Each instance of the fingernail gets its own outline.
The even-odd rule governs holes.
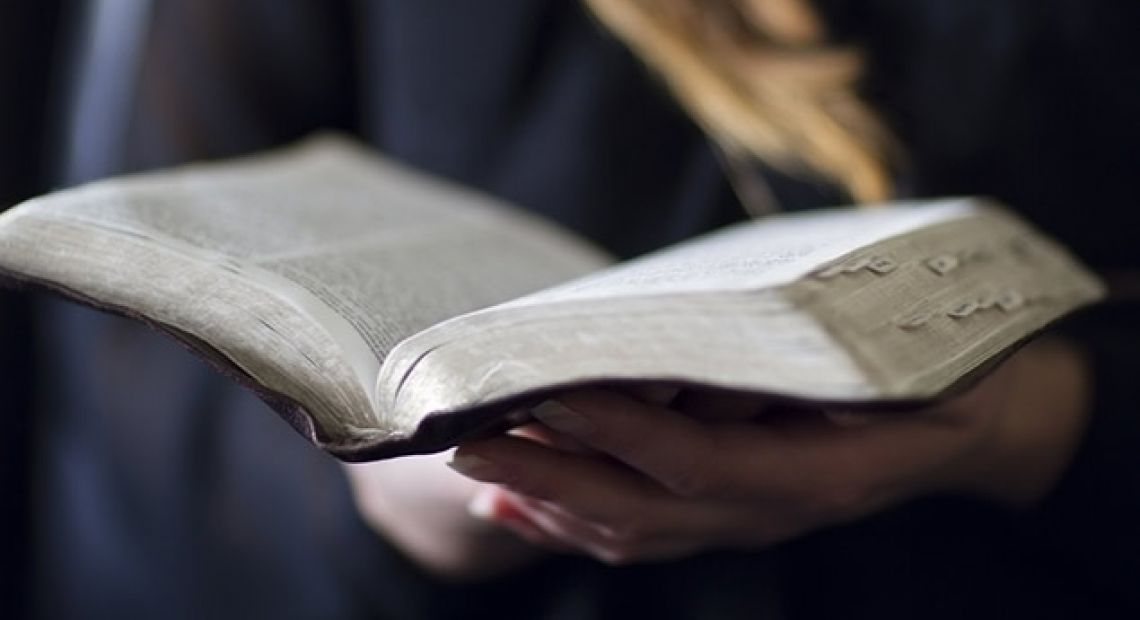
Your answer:
[[[467,505],[467,509],[470,515],[475,518],[480,520],[489,521],[493,520],[494,514],[494,491],[489,489],[485,489],[477,492]]]
[[[446,464],[454,470],[465,476],[482,481],[494,481],[502,478],[502,472],[499,466],[484,458],[473,454],[458,453]]]
[[[534,417],[551,428],[575,436],[583,436],[592,432],[595,428],[594,424],[579,413],[567,407],[558,401],[554,400],[547,400],[534,407],[531,412]]]

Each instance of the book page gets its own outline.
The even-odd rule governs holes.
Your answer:
[[[64,249],[50,239],[0,256],[10,270],[40,269],[40,278],[67,278],[66,287],[117,306],[128,306],[207,341],[260,381],[311,404],[314,393],[341,395],[323,404],[326,432],[343,435],[376,419],[371,398],[380,362],[398,341],[438,321],[516,297],[594,270],[608,262],[597,250],[499,202],[407,170],[342,139],[324,137],[276,154],[96,183],[26,203],[3,217],[5,230],[34,228],[67,238]],[[85,248],[94,235],[103,241],[85,257],[77,257],[66,247]],[[106,282],[85,272],[91,260],[104,263]],[[35,246],[46,251],[35,266]]]
[[[896,203],[891,206],[837,209],[780,215],[736,225],[511,302],[514,306],[581,299],[763,289],[791,282],[826,263],[859,248],[933,224],[969,216],[979,207],[972,199],[949,199],[941,201],[917,203]]]
[[[769,390],[807,398],[851,400],[873,396],[873,387],[825,329],[773,292],[855,250],[932,225],[965,218],[977,212],[977,203],[966,198],[918,204],[900,203],[889,208],[841,209],[787,215],[740,224],[509,302],[436,325],[402,343],[382,367],[376,398],[385,402],[406,432],[424,412],[480,403],[541,386],[565,385],[607,378],[677,380],[750,390]],[[485,363],[469,351],[494,351],[498,357]],[[459,380],[443,369],[452,367]],[[459,366],[476,376],[460,374]]]
[[[695,385],[767,393],[812,400],[857,401],[875,397],[875,388],[829,333],[810,316],[787,302],[777,290],[677,296],[623,297],[525,306],[507,305],[494,311],[470,314],[413,336],[392,352],[381,371],[378,387],[385,409],[394,412],[388,423],[400,434],[415,434],[427,415],[461,411],[533,392],[550,391],[591,383],[632,381]]]

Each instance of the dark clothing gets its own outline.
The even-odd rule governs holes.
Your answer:
[[[756,553],[716,553],[665,564],[614,569],[579,558],[552,558],[535,569],[493,584],[458,587],[436,583],[415,570],[359,521],[336,463],[305,444],[253,399],[166,341],[124,321],[54,302],[43,302],[38,318],[45,382],[38,413],[36,609],[46,617],[138,616],[237,617],[470,617],[480,612],[506,617],[1008,618],[1137,617],[1140,607],[1140,420],[1130,358],[1140,342],[1136,302],[1118,301],[1064,327],[1095,355],[1098,403],[1084,448],[1055,494],[1031,514],[1010,514],[990,505],[956,498],[927,498],[866,520]],[[743,217],[710,146],[646,71],[569,0],[306,2],[156,2],[126,139],[109,156],[114,168],[142,168],[263,148],[327,125],[354,131],[382,150],[425,169],[480,187],[554,219],[625,257],[662,246]],[[1140,17],[1134,3],[1022,0],[820,1],[837,37],[870,49],[867,95],[886,115],[910,154],[906,185],[914,195],[985,193],[1005,200],[1070,244],[1096,267],[1113,272],[1140,267],[1127,166],[1140,139],[1140,86],[1130,62]],[[768,173],[776,194],[788,209],[818,208],[839,199],[834,187]]]

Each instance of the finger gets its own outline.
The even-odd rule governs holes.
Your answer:
[[[479,491],[472,499],[468,506],[468,511],[478,519],[494,523],[509,530],[530,543],[554,551],[566,552],[574,549],[547,533],[533,522],[529,517],[507,498],[504,491],[492,486],[487,486]]]
[[[513,428],[507,433],[514,436],[522,437],[559,450],[565,452],[584,454],[596,452],[582,442],[564,433],[559,432],[541,423],[532,423]]]
[[[823,415],[829,422],[838,427],[845,428],[858,428],[867,426],[874,423],[881,418],[873,413],[847,410],[831,409],[823,410]]]
[[[555,509],[553,504],[507,491],[504,491],[505,498],[513,504],[513,509],[525,517],[527,521],[564,547],[587,552],[596,555],[608,545],[609,541],[604,530],[589,522],[563,511]]]
[[[531,539],[551,549],[550,539],[582,550],[610,563],[674,556],[688,550],[729,545],[763,546],[792,536],[805,525],[784,503],[726,502],[678,497],[646,482],[618,465],[575,455],[568,455],[519,439],[506,438],[466,445],[457,452],[457,463],[476,454],[499,469],[477,471],[479,479],[502,481],[509,486],[501,494],[515,500],[515,509],[525,515],[525,522],[541,530],[548,539],[543,541],[529,532]],[[529,479],[501,472],[519,466]],[[584,460],[589,467],[578,468],[574,460]]]
[[[703,424],[668,409],[652,406],[609,392],[591,390],[571,393],[537,407],[532,412],[537,419],[627,463],[681,496],[708,498],[734,498],[805,499],[819,504],[822,511],[853,510],[858,506],[882,501],[891,493],[928,484],[939,484],[940,472],[929,472],[931,467],[942,467],[963,446],[962,426],[931,423],[920,417],[899,416],[895,421],[857,429],[842,429],[827,425],[810,425],[781,428],[748,423]]]
[[[703,518],[672,524],[668,528],[618,529],[584,520],[565,510],[559,505],[506,492],[517,504],[517,510],[526,515],[527,520],[563,545],[572,546],[612,565],[675,558],[696,552],[724,548],[761,548],[793,538],[816,524],[806,523],[795,515],[790,515],[780,506],[702,503],[699,514]]]
[[[464,444],[458,449],[449,465],[465,476],[482,482],[496,484],[516,493],[569,506],[584,516],[605,520],[611,513],[623,511],[630,504],[642,505],[656,501],[664,494],[636,472],[596,457],[558,451],[525,439],[507,436]]]
[[[695,476],[715,476],[719,469],[719,452],[709,426],[668,408],[647,404],[617,393],[603,390],[580,390],[563,395],[557,400],[549,400],[532,409],[532,415],[544,424],[570,435],[590,446],[614,457],[648,476],[672,491],[684,496],[695,494],[696,490],[692,488]]]
[[[680,534],[662,535],[647,537],[631,537],[591,522],[585,521],[562,509],[559,505],[512,494],[512,499],[517,502],[519,511],[525,514],[528,520],[563,545],[574,548],[608,564],[625,565],[633,563],[670,559],[689,554],[705,546],[703,537],[692,537]]]
[[[751,394],[721,390],[695,389],[687,390],[674,400],[671,407],[694,418],[710,420],[742,420],[757,417],[765,408],[765,402]]]
[[[639,384],[629,386],[622,389],[622,391],[639,400],[646,403],[667,406],[679,396],[682,391],[680,388],[672,385],[655,383]]]
[[[596,524],[617,535],[629,538],[644,538],[659,532],[701,532],[717,525],[711,507],[702,502],[689,502],[670,493],[651,480],[618,463],[587,456],[563,453],[518,438],[505,437],[465,444],[457,452],[452,466],[462,473],[480,481],[497,484],[518,495],[547,502],[564,512],[584,521]]]

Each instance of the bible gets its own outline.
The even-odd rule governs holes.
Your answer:
[[[572,386],[645,382],[740,391],[810,403],[881,407],[934,400],[956,392],[1050,323],[1104,296],[1103,285],[1063,248],[1006,210],[982,198],[954,198],[778,215],[739,224],[620,264],[572,233],[475,191],[409,169],[345,138],[323,134],[276,152],[100,181],[27,201],[0,215],[0,272],[6,281],[52,290],[93,306],[133,317],[166,332],[256,392],[309,440],[345,460],[369,460],[436,451],[525,420],[527,406]]]

